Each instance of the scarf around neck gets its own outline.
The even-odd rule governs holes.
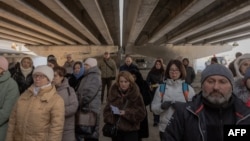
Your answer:
[[[76,74],[74,71],[73,75],[77,78],[75,79],[79,79],[82,75],[83,77],[84,71],[83,67],[81,68],[80,69],[79,73]]]

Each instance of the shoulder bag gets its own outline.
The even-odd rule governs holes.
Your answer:
[[[117,136],[117,134],[118,128],[117,128],[120,121],[120,116],[119,119],[114,123],[116,124],[105,123],[102,129],[103,135],[104,136],[109,137],[113,137]],[[128,101],[129,100],[126,100],[126,102],[123,108],[124,110],[127,105]]]
[[[84,111],[83,111],[81,107],[82,105],[82,101],[81,103],[82,97],[81,95],[80,97],[80,106],[77,111],[76,113],[76,117],[74,118],[76,118],[75,123],[76,121],[76,128],[75,126],[76,133],[86,135],[91,135],[95,130],[95,128],[97,120],[97,114],[90,110],[89,107],[88,107],[88,110]],[[99,88],[96,93],[88,103],[88,106],[90,106],[89,105],[96,96],[98,94],[99,90]]]

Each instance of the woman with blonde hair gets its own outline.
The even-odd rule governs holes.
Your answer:
[[[32,74],[34,69],[33,62],[31,58],[29,57],[23,57],[20,63],[20,65],[19,65],[14,68],[13,67],[12,78],[17,82],[19,89],[21,95],[28,87],[30,87],[33,82]]]
[[[109,96],[107,100],[107,103],[103,111],[104,122],[108,124],[116,124],[117,122],[117,136],[113,137],[112,136],[112,141],[137,141],[138,139],[138,131],[140,128],[140,123],[144,118],[146,116],[146,112],[142,96],[141,97],[140,91],[132,75],[132,74],[127,71],[121,71],[119,73],[115,83],[112,86],[110,90]],[[112,110],[111,106],[117,107],[120,111],[118,113]]]

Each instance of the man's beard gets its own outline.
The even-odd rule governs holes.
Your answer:
[[[209,93],[204,92],[202,93],[203,97],[209,101],[209,102],[218,106],[223,105],[227,103],[228,103],[229,100],[231,96],[231,94],[229,94],[229,93],[225,95],[218,91],[212,91],[212,92],[208,94]],[[230,93],[232,93],[231,91]]]

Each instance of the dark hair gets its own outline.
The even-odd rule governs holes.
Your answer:
[[[186,76],[186,71],[184,66],[180,60],[174,59],[176,60],[170,60],[167,66],[165,73],[165,77],[169,79],[170,79],[169,70],[170,72],[170,68],[174,63],[179,70],[180,70],[180,75],[181,73],[180,78],[180,79],[185,80]]]
[[[156,63],[160,63],[161,65],[161,67],[159,71],[163,74],[164,74],[164,68],[163,64],[161,60],[157,59],[154,64],[154,65],[151,69],[150,71],[153,72],[157,71],[158,72],[156,68]]]
[[[136,79],[135,82],[140,83],[142,83],[143,79],[142,75],[138,70],[134,69],[128,71],[133,75],[135,75]]]
[[[184,62],[182,61],[187,61],[189,64],[189,59],[187,58],[185,58],[181,61]]]
[[[47,56],[47,61],[51,60],[55,60],[56,62],[56,57],[52,54],[51,54]]]
[[[82,64],[83,65],[81,61],[76,61],[73,66],[73,71],[75,67],[78,63],[80,66],[80,68],[82,68]]]
[[[46,62],[53,64],[55,68],[56,67],[59,66],[57,62],[58,61],[51,59],[53,60],[49,60]]]
[[[212,62],[218,63],[218,61],[216,57],[212,57],[211,59],[211,63]]]
[[[235,55],[236,58],[242,56],[242,53],[241,52],[237,52]]]
[[[57,74],[62,77],[66,75],[66,71],[65,68],[64,68],[60,66],[57,66],[53,68],[54,72],[55,72],[59,73]]]

